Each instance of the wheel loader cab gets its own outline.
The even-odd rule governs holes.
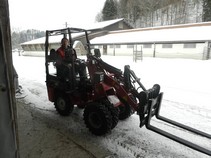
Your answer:
[[[49,75],[48,75],[50,79],[57,80],[60,84],[61,85],[65,85],[61,87],[69,87],[66,89],[73,89],[83,82],[84,82],[87,77],[86,66],[85,60],[84,60],[77,58],[77,56],[76,51],[72,48],[70,48],[71,55],[70,57],[70,53],[66,52],[65,57],[66,58],[61,60],[61,59],[55,49],[51,49],[50,52],[50,53],[47,57],[49,68]],[[56,70],[52,71],[50,70],[54,69]],[[53,65],[53,68],[52,66],[50,65]]]

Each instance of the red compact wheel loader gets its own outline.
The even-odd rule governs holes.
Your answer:
[[[160,86],[156,83],[152,88],[146,89],[132,70],[131,70],[129,65],[125,66],[123,71],[110,65],[102,60],[99,49],[95,49],[91,50],[91,46],[89,40],[87,31],[79,28],[64,28],[66,29],[52,30],[46,30],[45,55],[46,83],[49,101],[54,102],[55,107],[59,114],[65,116],[70,114],[76,105],[79,108],[84,108],[84,121],[88,129],[95,135],[103,135],[109,132],[117,125],[119,120],[123,120],[131,116],[135,111],[139,115],[140,121],[140,127],[146,126],[146,128],[171,139],[198,151],[202,152],[208,155],[211,155],[211,151],[196,144],[190,142],[156,127],[150,124],[151,118],[156,116],[156,118],[197,134],[209,138],[211,138],[209,134],[197,130],[164,117],[160,116],[159,112],[161,105],[163,94],[160,90]],[[64,65],[58,65],[58,56],[56,50],[60,45],[55,45],[55,38],[59,42],[63,37],[69,38],[70,43],[68,47],[65,51],[65,55],[67,58]],[[76,51],[73,47],[73,42],[80,39],[86,51],[86,60],[75,58],[73,57],[71,52]]]

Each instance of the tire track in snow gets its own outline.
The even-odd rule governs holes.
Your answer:
[[[116,144],[114,145],[119,147],[117,147],[119,151],[120,150],[124,150],[124,152],[126,151],[128,155],[128,156],[136,158],[141,158],[140,153],[137,152],[137,151],[130,147],[132,145],[128,143],[126,145],[126,143],[119,140],[118,139],[118,138],[115,139],[107,138],[107,141],[111,143],[112,144]]]
[[[169,103],[171,104],[171,106],[177,107],[179,109],[188,111],[193,113],[204,117],[209,118],[211,119],[211,110],[209,109],[205,109],[204,107],[202,108],[199,106],[187,104],[174,101],[163,99],[163,101],[165,101],[164,105],[165,105]]]

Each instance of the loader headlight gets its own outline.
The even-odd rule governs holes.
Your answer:
[[[148,99],[156,98],[159,94],[160,90],[160,85],[156,84],[151,88],[152,89],[147,90],[148,95]]]

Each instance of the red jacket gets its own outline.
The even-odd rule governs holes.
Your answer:
[[[58,60],[64,60],[65,58],[65,50],[61,45],[61,47],[57,49],[57,54],[58,54],[60,59]],[[72,55],[74,62],[77,58],[76,52],[73,48],[72,50]]]
[[[57,49],[57,53],[61,59],[65,59],[65,51],[63,47],[61,47]]]

